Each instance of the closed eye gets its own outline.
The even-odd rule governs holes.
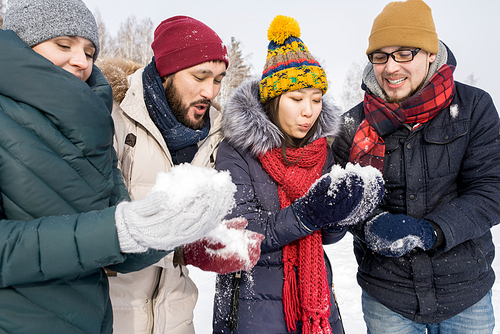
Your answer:
[[[56,45],[62,49],[70,49],[70,46],[57,43]]]

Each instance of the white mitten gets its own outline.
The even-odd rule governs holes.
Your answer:
[[[121,251],[125,253],[135,253],[144,252],[149,248],[160,250],[172,250],[181,245],[190,243],[203,237],[219,223],[234,206],[234,194],[237,188],[231,181],[230,172],[218,172],[213,169],[193,166],[189,164],[182,164],[172,168],[169,173],[158,173],[156,182],[150,193],[142,199],[137,201],[120,203],[117,207],[115,213],[115,219]]]

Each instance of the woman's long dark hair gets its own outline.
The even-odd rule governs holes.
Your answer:
[[[309,130],[305,137],[301,139],[294,138],[285,132],[282,128],[279,122],[279,106],[281,95],[280,95],[268,101],[264,105],[264,110],[267,116],[268,116],[272,123],[276,125],[281,132],[283,136],[281,143],[282,155],[286,163],[291,164],[297,163],[300,159],[293,161],[289,161],[286,156],[286,147],[298,148],[306,146],[315,133],[318,127],[319,117],[318,117],[313,125]]]

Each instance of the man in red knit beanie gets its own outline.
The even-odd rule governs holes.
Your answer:
[[[212,101],[218,94],[229,63],[226,48],[221,39],[211,28],[196,19],[185,16],[175,16],[162,21],[155,31],[152,46],[155,58],[144,68],[137,64],[112,59],[104,60],[99,66],[112,86],[115,99],[112,114],[115,125],[115,147],[124,178],[131,197],[136,200],[144,197],[151,189],[159,172],[169,172],[173,166],[185,163],[203,167],[214,167],[216,150],[222,138],[220,130],[221,113],[212,106]],[[190,264],[203,270],[223,273],[251,269],[259,257],[262,236],[244,229],[246,220],[229,223],[232,235],[237,234],[235,242],[241,245],[248,245],[245,252],[230,250],[221,242],[215,245],[206,238],[178,249],[167,256],[154,265],[136,273],[110,275],[110,294],[113,306],[114,324],[114,333],[194,333],[193,310],[197,299],[198,291],[185,265]],[[213,203],[206,203],[210,206],[217,208]],[[190,210],[187,204],[183,211]]]
[[[161,78],[181,70],[208,61],[219,61],[228,66],[228,57],[226,48],[219,36],[210,28],[198,20],[185,16],[176,16],[165,20],[157,27],[154,33],[154,40],[151,46],[153,50],[157,69]]]

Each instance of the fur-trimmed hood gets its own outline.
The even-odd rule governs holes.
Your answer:
[[[237,149],[249,149],[256,155],[264,153],[273,148],[280,147],[283,136],[281,132],[275,124],[273,124],[266,114],[259,97],[259,79],[253,78],[245,81],[236,91],[224,108],[223,115],[222,129],[226,141]],[[323,106],[319,118],[317,130],[311,140],[312,141],[322,137],[332,137],[338,134],[340,126],[340,109],[323,97]]]
[[[122,58],[104,58],[98,60],[96,64],[101,71],[104,75],[110,84],[112,88],[114,101],[121,103],[125,97],[126,93],[129,88],[128,76],[136,72],[136,71],[144,66],[132,61]]]

